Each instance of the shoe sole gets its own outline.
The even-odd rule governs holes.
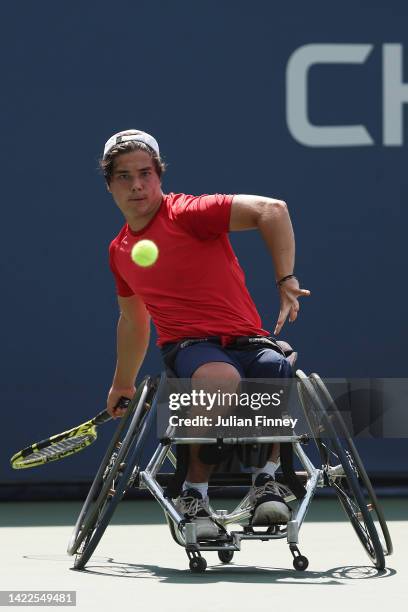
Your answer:
[[[210,519],[204,523],[198,519],[199,520],[193,521],[196,525],[196,529],[197,539],[217,539],[220,535],[220,530]]]
[[[282,523],[287,523],[291,517],[291,512],[285,504],[280,502],[272,501],[263,503],[255,510],[251,525],[254,526],[265,526]]]

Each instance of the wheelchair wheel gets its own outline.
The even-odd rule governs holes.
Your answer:
[[[329,415],[325,407],[326,402],[321,399],[322,387],[316,390],[318,383],[315,377],[313,383],[302,371],[297,371],[297,375],[300,379],[299,395],[317,445],[320,454],[325,483],[333,487],[342,507],[347,515],[355,532],[369,557],[377,569],[384,569],[385,565],[384,553],[388,553],[387,540],[382,544],[371,514],[372,507],[367,504],[362,487],[364,483],[357,468],[363,464],[354,446],[349,444],[351,440],[346,428],[342,429],[340,423],[341,418],[338,412],[331,411]],[[368,476],[363,470],[368,482]]]
[[[381,530],[380,537],[384,544],[383,546],[384,554],[390,556],[393,551],[393,547],[391,538],[382,509],[364,466],[359,454],[349,433],[341,415],[336,406],[335,402],[332,397],[325,384],[317,374],[311,374],[310,378],[315,386],[326,408],[327,405],[329,411],[333,412],[334,418],[340,437],[344,440],[343,444],[348,455],[359,483],[365,494],[366,504],[376,525],[377,531]]]
[[[100,465],[84,504],[79,515],[70,539],[67,549],[68,555],[73,555],[77,550],[85,536],[84,525],[87,523],[96,507],[101,504],[103,487],[108,475],[112,470],[112,465],[120,449],[125,430],[133,418],[136,404],[140,396],[141,390],[140,386],[138,392],[131,401],[125,414],[120,420],[118,426]]]
[[[127,488],[133,484],[138,477],[139,469],[138,463],[153,416],[149,401],[156,388],[152,380],[148,376],[141,384],[118,428],[112,440],[98,471],[74,529],[68,549],[68,554],[76,554],[74,565],[75,569],[82,569],[91,557],[103,534],[119,502],[122,498]],[[127,433],[123,436],[126,425],[129,425]]]
[[[221,562],[225,564],[227,564],[231,562],[233,558],[234,554],[234,550],[219,550],[218,552],[218,556]]]

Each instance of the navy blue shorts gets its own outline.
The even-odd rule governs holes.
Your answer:
[[[284,356],[271,348],[259,347],[238,350],[228,348],[212,342],[199,342],[178,350],[173,367],[176,374],[179,378],[190,378],[199,367],[210,362],[219,362],[228,363],[235,367],[242,378],[292,378],[292,369],[290,364]],[[175,347],[173,343],[162,348],[163,356]]]

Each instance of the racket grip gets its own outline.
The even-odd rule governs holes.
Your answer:
[[[110,421],[111,416],[107,410],[103,410],[100,412],[92,419],[94,425],[101,425],[102,423],[106,423],[106,421]],[[121,397],[118,401],[114,408],[124,408],[126,409],[129,405],[131,401],[128,397]]]
[[[127,409],[131,401],[132,400],[126,397],[122,396],[121,396],[116,405],[115,404],[115,408],[119,407],[125,409]]]
[[[111,419],[112,418],[111,416],[106,409],[96,415],[92,420],[93,424],[95,425],[99,425]]]
[[[108,412],[106,409],[96,415],[96,416],[93,420],[94,424],[97,425],[101,424],[111,419],[112,417]],[[128,406],[131,400],[130,399],[123,396],[122,395],[115,406],[115,408],[119,407],[120,408],[126,409]]]

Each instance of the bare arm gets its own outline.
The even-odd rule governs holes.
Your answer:
[[[150,318],[142,301],[137,295],[126,298],[122,297],[118,298],[120,310],[120,315],[117,327],[117,361],[111,389],[108,396],[107,409],[114,417],[122,416],[124,410],[114,408],[120,397],[132,397],[135,391],[135,380],[146,354],[150,338]]]
[[[233,199],[231,210],[230,231],[258,228],[265,242],[273,260],[276,280],[280,280],[288,275],[293,274],[295,258],[295,242],[293,230],[287,206],[283,201],[265,197],[252,195],[236,195]],[[278,335],[289,314],[289,322],[296,320],[299,309],[298,297],[311,295],[308,290],[300,289],[297,279],[293,278],[286,281],[279,287],[280,297],[280,312],[274,333]]]

